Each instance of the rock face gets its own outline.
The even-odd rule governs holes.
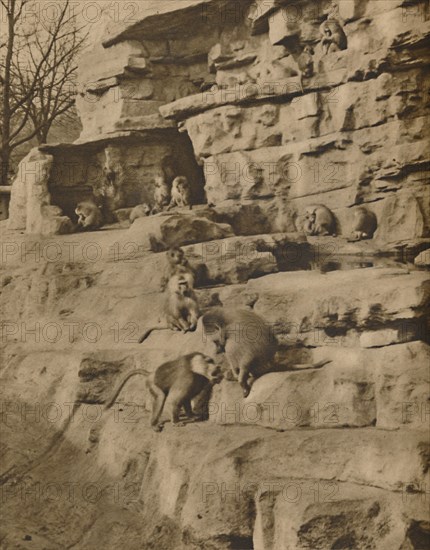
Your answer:
[[[173,429],[168,423],[161,435],[149,429],[150,399],[142,375],[125,385],[112,409],[103,408],[123,375],[141,367],[150,372],[163,362],[194,351],[213,354],[213,346],[204,338],[200,321],[196,331],[185,334],[164,331],[153,334],[140,346],[137,338],[163,316],[159,280],[165,268],[165,253],[128,248],[129,230],[68,236],[35,243],[21,234],[16,251],[7,248],[8,276],[3,274],[0,304],[6,320],[2,325],[2,389],[5,447],[2,474],[4,494],[3,517],[8,519],[2,533],[5,548],[29,534],[41,548],[65,547],[73,539],[81,548],[116,547],[125,540],[130,548],[151,547],[155,542],[164,549],[235,548],[326,548],[336,546],[366,548],[370,545],[423,548],[428,541],[427,496],[429,464],[428,427],[429,347],[427,343],[428,278],[424,272],[398,268],[371,268],[329,272],[279,271],[279,246],[290,244],[305,252],[303,239],[278,234],[224,238],[184,246],[187,257],[194,267],[205,265],[207,270],[197,291],[201,306],[253,307],[270,325],[280,344],[275,371],[258,378],[245,400],[238,382],[225,380],[215,387],[207,405],[208,421]],[[206,219],[208,239],[224,228],[202,216],[183,214],[191,221]],[[179,215],[152,217],[169,223]],[[264,242],[266,251],[251,255],[249,246],[260,250]],[[27,496],[41,490],[41,497],[32,501]],[[64,512],[72,517],[64,527]],[[51,501],[54,484],[58,501]]]
[[[53,162],[53,156],[44,154],[36,148],[31,151],[20,163],[17,177],[12,185],[8,228],[25,230],[27,233],[44,235],[69,233],[73,232],[73,224],[67,216],[63,216],[61,208],[51,204],[51,195],[49,191],[48,181]]]
[[[218,224],[204,217],[192,216],[189,215],[185,216],[178,215],[170,215],[153,216],[142,218],[135,220],[128,232],[125,242],[132,242],[136,244],[140,250],[146,250],[159,251],[174,247],[195,243],[215,240],[234,235],[231,227],[227,224]]]
[[[91,47],[81,61],[77,105],[84,128],[77,143],[45,145],[29,153],[13,185],[8,226],[1,243],[0,290],[1,324],[2,486],[1,548],[76,549],[250,550],[355,549],[423,550],[429,546],[429,299],[428,254],[430,231],[426,97],[428,16],[422,2],[359,0],[285,2],[281,0],[150,0],[135,4],[111,3],[103,12]],[[151,399],[142,374],[126,383],[111,408],[105,408],[123,376],[139,368],[150,374],[162,363],[192,352],[216,354],[199,321],[195,332],[156,330],[140,345],[142,332],[165,322],[164,298],[160,286],[171,246],[181,246],[196,275],[196,294],[202,314],[214,307],[249,308],[264,318],[278,344],[272,371],[256,379],[247,399],[223,362],[225,378],[193,404],[208,420],[174,428],[168,421],[161,434],[149,429]],[[157,177],[169,184],[180,174],[189,179],[193,208],[177,208],[128,222],[132,207],[143,204],[153,207]],[[56,236],[72,228],[76,201],[96,200],[112,218],[102,231]],[[356,242],[351,234],[360,205],[377,215],[375,238]],[[321,204],[329,208],[336,222],[335,235],[318,236],[311,213]],[[233,331],[244,350],[259,344],[240,323]],[[161,419],[169,420],[170,395]]]
[[[243,0],[234,11],[226,0],[204,0],[179,4],[145,2],[145,9],[137,10],[128,24],[108,8],[103,9],[93,43],[80,62],[77,104],[84,132],[75,146],[50,146],[45,150],[54,157],[48,186],[54,201],[68,215],[81,196],[94,194],[109,212],[153,201],[154,179],[161,173],[169,185],[177,175],[185,175],[191,183],[195,203],[209,202],[223,208],[225,201],[242,202],[254,199],[262,205],[268,202],[300,230],[304,211],[310,204],[323,204],[333,211],[338,223],[338,235],[351,236],[354,208],[363,204],[377,216],[378,227],[374,239],[383,246],[430,237],[427,129],[426,74],[423,68],[429,56],[422,46],[428,36],[427,14],[421,2],[407,3],[400,1],[385,5],[369,1],[363,9],[357,0],[342,0],[337,7],[328,1],[310,2],[305,0],[288,7],[284,2]],[[324,27],[332,27],[336,39],[325,40]],[[20,215],[12,208],[13,226],[20,226]],[[198,20],[197,33],[189,30]],[[105,181],[110,172],[114,181]],[[271,230],[269,222],[262,233]]]

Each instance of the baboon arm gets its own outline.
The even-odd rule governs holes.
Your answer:
[[[197,325],[199,314],[199,312],[197,308],[196,307],[192,307],[189,312],[188,319],[190,326],[194,327],[198,326]]]
[[[180,328],[180,329],[184,331],[188,331],[190,327],[188,322],[185,320],[181,318],[177,320],[177,324]]]

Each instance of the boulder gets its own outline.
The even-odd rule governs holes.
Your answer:
[[[202,285],[237,284],[245,282],[252,278],[260,277],[268,273],[273,273],[279,270],[293,270],[300,269],[309,262],[309,248],[307,243],[296,234],[267,234],[244,237],[235,237],[189,246],[185,248],[186,253],[191,262],[202,274]]]
[[[409,238],[421,238],[429,236],[429,228],[427,215],[425,210],[423,211],[424,205],[428,198],[430,201],[430,191],[427,189],[421,202],[418,197],[416,197],[403,192],[389,198],[385,203],[381,216],[384,222],[378,230],[377,235],[378,241],[389,242],[387,243],[405,240]]]
[[[142,251],[159,251],[166,250],[170,247],[187,245],[193,243],[200,243],[223,238],[233,236],[233,229],[227,224],[221,224],[213,222],[204,217],[196,217],[188,215],[184,215],[177,213],[156,215],[137,219],[132,225],[128,231],[126,236],[120,240],[124,243],[133,243]]]
[[[18,168],[18,174],[12,185],[8,225],[8,229],[25,229],[26,233],[44,235],[65,234],[73,232],[74,227],[71,221],[67,216],[63,216],[61,208],[51,205],[51,197],[48,184],[54,159],[52,155],[41,152],[38,148],[34,148],[21,162]]]
[[[12,185],[11,194],[11,198],[9,206],[9,218],[8,227],[11,229],[37,229],[38,224],[40,224],[41,210],[42,206],[50,205],[50,197],[48,189],[48,181],[53,163],[53,156],[42,153],[38,148],[34,148],[30,152],[21,162],[18,168],[18,174]]]
[[[430,267],[430,249],[421,252],[414,260],[415,265],[419,267]]]

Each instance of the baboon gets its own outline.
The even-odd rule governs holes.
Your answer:
[[[152,210],[152,214],[156,214],[163,211],[165,207],[169,206],[170,196],[170,190],[163,176],[157,176],[155,179],[154,206]]]
[[[351,242],[358,241],[364,239],[372,239],[375,232],[377,228],[377,219],[375,214],[364,207],[358,207],[354,212],[354,224],[352,234],[352,238],[348,240]]]
[[[334,52],[347,49],[347,38],[343,29],[340,21],[339,8],[336,2],[333,1],[328,11],[327,19],[320,25],[320,34],[322,35],[321,42],[322,51],[324,55]]]
[[[188,180],[185,176],[179,176],[174,179],[172,185],[171,196],[171,200],[169,205],[168,210],[176,206],[180,207],[184,207],[188,206],[192,210],[191,199],[191,192]]]
[[[263,375],[280,369],[275,366],[275,357],[278,351],[278,343],[276,338],[265,321],[251,310],[229,310],[222,308],[216,308],[202,316],[204,335],[215,344],[217,353],[224,353],[228,362],[234,378],[239,381],[245,398],[249,395],[253,382]],[[294,365],[302,370],[320,368],[332,361],[323,360],[316,363],[308,364]]]
[[[174,426],[181,426],[185,424],[179,421],[181,407],[183,407],[187,418],[201,421],[202,417],[193,413],[191,400],[203,391],[208,385],[212,385],[221,381],[222,377],[220,368],[215,364],[213,359],[200,353],[192,353],[160,365],[152,375],[143,369],[138,369],[129,373],[122,379],[111,397],[105,406],[106,410],[113,405],[126,382],[132,377],[138,375],[146,376],[146,385],[153,399],[151,420],[150,425],[155,431],[160,432],[164,426],[159,421],[166,399],[170,394],[171,402],[171,421]]]
[[[187,332],[195,330],[199,316],[199,308],[197,298],[193,289],[189,275],[186,273],[174,275],[170,278],[165,293],[165,301],[163,311],[166,325],[159,325],[147,329],[138,342],[143,343],[150,334],[155,330],[171,330]]]
[[[297,59],[298,66],[300,70],[301,75],[307,78],[311,77],[314,73],[314,60],[313,58],[314,54],[314,50],[310,45],[306,45],[303,49],[302,53],[301,53]]]
[[[90,201],[84,201],[77,204],[75,211],[78,217],[77,228],[84,231],[88,230],[99,229],[103,224],[103,217],[102,213],[100,209],[94,202]]]
[[[192,287],[194,287],[195,279],[195,272],[186,258],[183,250],[179,247],[172,247],[166,252],[167,266],[164,275],[161,280],[161,290],[164,291],[169,281],[173,275],[182,274],[187,274]]]
[[[145,203],[144,203],[134,207],[130,214],[129,218],[131,223],[133,223],[136,219],[149,216],[151,213],[151,208]]]
[[[306,217],[303,228],[305,233],[310,236],[325,236],[329,235],[336,236],[336,221],[332,212],[324,205],[314,205],[306,208]]]
[[[235,379],[239,381],[245,398],[249,395],[253,380],[264,374],[273,370],[273,361],[277,348],[277,342],[269,327],[262,318],[250,310],[228,310],[221,308],[216,308],[203,316],[203,327],[205,336],[211,339],[215,345],[218,353],[224,352]]]

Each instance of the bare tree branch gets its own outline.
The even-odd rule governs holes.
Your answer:
[[[29,25],[25,7],[31,7],[33,0],[0,0],[0,4],[5,9],[8,30],[6,38],[0,45],[0,94],[2,103],[0,116],[1,138],[2,184],[6,183],[9,160],[12,150],[35,137],[40,142],[46,140],[53,122],[66,116],[75,104],[75,84],[77,68],[76,60],[89,35],[84,28],[78,25],[70,7],[70,0],[63,1],[56,19],[43,24],[35,12],[33,26]]]

